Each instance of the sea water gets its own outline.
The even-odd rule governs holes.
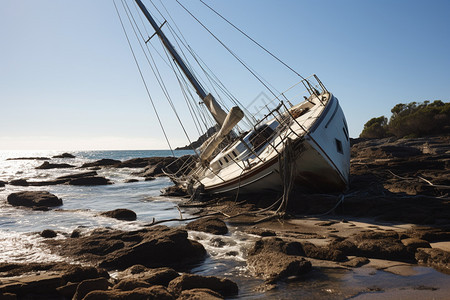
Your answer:
[[[168,177],[159,177],[152,181],[143,181],[143,178],[133,175],[138,169],[105,167],[97,171],[98,175],[110,179],[114,184],[102,186],[82,186],[60,185],[36,187],[32,186],[26,187],[7,185],[0,189],[0,262],[47,262],[64,261],[68,259],[51,253],[42,242],[39,232],[45,229],[55,230],[58,234],[56,238],[61,239],[67,238],[76,229],[86,232],[101,227],[107,227],[124,230],[136,230],[153,221],[192,216],[192,211],[176,207],[182,199],[161,196],[160,190],[172,184]],[[240,291],[238,298],[253,299],[314,299],[321,298],[334,299],[359,298],[363,299],[383,297],[392,299],[431,296],[428,287],[439,289],[431,294],[437,299],[444,299],[446,294],[442,287],[446,286],[447,276],[430,268],[414,267],[415,276],[401,276],[369,268],[361,268],[352,270],[315,268],[302,279],[279,284],[277,289],[265,292],[261,291],[262,280],[253,277],[246,265],[246,253],[256,240],[256,236],[245,234],[241,228],[230,226],[230,233],[224,236],[219,236],[198,232],[189,232],[189,238],[199,241],[206,248],[208,255],[202,263],[194,267],[191,272],[203,275],[224,276],[238,283]],[[59,151],[0,151],[0,180],[7,182],[16,179],[25,179],[29,181],[47,181],[58,177],[88,171],[79,168],[82,164],[105,158],[123,160],[140,157],[171,156],[172,152],[164,150],[151,150],[147,151],[79,151],[71,152],[76,158],[50,158],[63,152]],[[44,190],[54,194],[62,199],[63,205],[57,209],[46,211],[37,211],[13,207],[7,204],[6,198],[11,193],[26,190]],[[100,216],[98,213],[124,207],[133,210],[137,215],[137,221],[128,222]],[[52,163],[65,163],[77,166],[74,168],[41,170],[37,168],[46,160],[7,160],[22,157],[48,157]],[[176,157],[192,153],[189,151],[175,151]],[[172,222],[165,225],[172,226],[183,225],[183,222]],[[124,183],[130,179],[138,179],[138,182]]]

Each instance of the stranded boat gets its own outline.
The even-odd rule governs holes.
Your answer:
[[[227,111],[223,109],[214,96],[206,91],[195,75],[170,42],[161,28],[166,22],[159,26],[141,1],[134,0],[155,32],[146,42],[157,35],[168,54],[201,100],[201,106],[206,107],[214,122],[213,130],[208,131],[209,135],[198,148],[194,149],[196,154],[188,158],[181,157],[176,171],[170,172],[170,165],[166,173],[178,186],[192,194],[199,193],[215,194],[222,193],[248,193],[263,192],[267,190],[285,191],[295,186],[322,191],[343,191],[348,186],[350,153],[349,133],[345,117],[338,100],[324,85],[316,75],[305,78],[289,90],[274,97],[270,105],[263,106],[264,112],[251,113],[245,112],[242,106],[236,105]],[[290,91],[299,88],[303,90],[302,101],[298,103],[299,93],[290,99],[286,96]],[[240,124],[244,119],[251,120],[249,130],[242,130]]]

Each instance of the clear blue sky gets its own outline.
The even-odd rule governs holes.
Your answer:
[[[84,149],[168,149],[149,102],[119,23],[112,1],[3,0],[0,6],[0,97],[1,101],[0,136],[0,150],[39,149],[71,150]],[[357,137],[366,121],[373,117],[390,115],[390,110],[396,103],[439,99],[448,102],[450,98],[450,1],[379,0],[375,1],[353,0],[247,0],[205,1],[305,76],[316,73],[340,101],[346,115],[352,137]],[[227,84],[232,92],[244,102],[254,99],[264,89],[250,77],[245,77],[237,64],[231,65],[232,60],[173,0],[164,0],[190,44]],[[242,38],[226,24],[214,16],[197,0],[179,0],[197,15],[235,51],[282,92],[299,79]],[[170,138],[176,147],[187,143],[173,116],[160,104],[161,114]]]

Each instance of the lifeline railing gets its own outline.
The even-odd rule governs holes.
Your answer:
[[[258,126],[267,122],[274,118],[279,124],[275,130],[269,136],[265,136],[258,145],[248,145],[241,137],[241,142],[245,143],[249,151],[245,153],[245,156],[241,155],[236,159],[243,161],[253,156],[262,161],[259,155],[262,151],[261,149],[254,151],[265,144],[273,149],[279,154],[278,146],[286,140],[292,133],[299,138],[309,133],[305,125],[300,124],[296,116],[292,115],[291,108],[294,106],[292,102],[303,96],[304,100],[301,103],[310,102],[311,97],[317,97],[321,104],[325,105],[320,95],[328,91],[317,76],[314,74],[297,83],[261,107],[254,115],[258,115],[265,110],[267,113],[262,115],[262,117],[254,123],[251,129],[257,134],[253,137],[258,137],[263,133],[256,130]],[[200,167],[198,157],[192,154],[192,157],[185,160],[179,169],[172,172],[168,172],[172,165],[182,158],[182,156],[164,168],[164,173],[174,181],[178,178],[182,178],[188,176],[194,172],[197,167]],[[295,132],[291,127],[294,122],[302,129],[302,133]],[[306,90],[299,93],[295,88],[302,85]],[[203,168],[209,168],[211,172],[220,178],[216,171],[212,170],[209,166],[200,166]],[[278,104],[274,109],[269,106],[278,100]],[[282,137],[275,145],[274,141],[276,136]],[[310,121],[308,117],[304,122]],[[304,95],[307,93],[308,97]]]

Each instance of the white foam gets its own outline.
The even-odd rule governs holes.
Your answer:
[[[64,258],[58,255],[52,254],[50,250],[42,243],[43,238],[36,234],[30,233],[23,233],[11,232],[0,230],[0,262],[12,263],[51,262],[60,262],[65,260]]]
[[[205,248],[210,256],[215,260],[219,260],[223,259],[232,260],[245,261],[246,257],[247,249],[255,242],[255,237],[242,232],[236,231],[232,231],[226,235],[217,235],[201,232],[193,231],[189,231],[189,238],[197,241],[201,243]]]

